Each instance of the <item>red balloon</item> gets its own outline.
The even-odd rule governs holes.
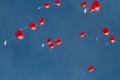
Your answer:
[[[90,66],[87,68],[88,72],[92,72],[94,70],[94,66]]]
[[[48,44],[48,47],[52,49],[56,46],[55,45],[51,43],[52,44]]]
[[[95,0],[92,2],[92,6],[94,9],[94,11],[99,11],[100,9],[100,5],[98,1],[96,0]]]
[[[87,3],[87,2],[84,1],[80,3],[81,8],[82,7],[86,7]]]
[[[49,8],[50,6],[48,2],[45,2],[44,4],[44,8]]]
[[[97,11],[95,12],[100,11],[100,5],[98,1],[96,0],[95,0],[91,3],[93,4],[89,7],[88,11],[90,12]]]
[[[55,42],[56,45],[60,45],[62,42],[62,40],[60,39],[56,39]]]
[[[80,32],[80,34],[79,34],[81,38],[85,36],[85,32]]]
[[[29,29],[32,30],[36,30],[36,25],[34,23],[30,22],[29,25]]]
[[[48,38],[46,42],[48,43],[46,44],[52,44],[52,39],[50,38]]]
[[[56,6],[60,6],[61,4],[59,0],[55,0],[55,4]]]
[[[17,30],[15,33],[16,38],[19,40],[20,40],[24,39],[24,35],[21,30]]]
[[[105,35],[109,35],[110,33],[108,29],[106,28],[102,28],[102,33]]]
[[[44,25],[44,18],[40,18],[39,23],[41,26]]]
[[[115,42],[115,38],[112,36],[110,36],[109,39],[110,42],[113,43]]]
[[[92,6],[90,6],[88,10],[89,12],[93,12],[94,11],[94,7]]]

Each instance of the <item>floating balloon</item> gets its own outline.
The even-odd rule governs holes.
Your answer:
[[[62,42],[62,40],[60,39],[56,39],[55,42],[56,45],[60,45]]]
[[[39,24],[40,26],[44,25],[44,18],[40,18],[39,20]]]
[[[49,8],[50,6],[48,2],[45,2],[44,4],[44,8]]]
[[[109,39],[110,42],[113,43],[115,42],[115,38],[112,36],[110,36]]]
[[[20,40],[24,39],[24,35],[21,30],[17,30],[15,33],[16,38],[19,40]]]
[[[85,32],[80,32],[79,36],[82,38],[85,36]]]
[[[46,44],[52,44],[52,39],[50,38],[48,38],[46,42],[48,43]]]
[[[8,43],[9,42],[16,38],[19,40],[20,40],[24,39],[24,35],[21,30],[16,30],[15,35],[15,36],[9,39],[4,41],[4,43],[5,47]],[[27,27],[23,28],[21,29],[27,29],[25,28]]]
[[[87,3],[87,2],[84,1],[80,3],[81,8],[82,7],[86,7]]]
[[[48,47],[52,49],[56,46],[55,45],[51,43],[52,44],[48,44]]]
[[[95,0],[92,2],[92,6],[94,9],[94,11],[100,11],[100,5],[98,1],[96,0]]]
[[[36,25],[34,23],[30,22],[29,25],[29,29],[32,30],[36,30]]]
[[[110,34],[109,30],[106,28],[102,28],[102,31],[103,35],[107,35],[106,36]]]
[[[60,6],[61,4],[59,0],[55,0],[55,4],[56,6]]]
[[[88,66],[87,70],[89,71],[87,72],[92,72],[94,70],[94,66]]]
[[[103,35],[108,36],[110,33],[108,29],[104,27],[103,29],[102,27],[102,31]],[[98,40],[101,36],[101,35],[97,37],[96,40]],[[106,42],[106,44],[107,44],[107,43]]]
[[[90,6],[88,10],[89,12],[93,12],[94,11],[94,7],[92,6]]]
[[[95,0],[91,3],[93,4],[89,7],[88,11],[90,12],[97,11],[95,12],[100,11],[100,5],[98,1],[96,0]]]

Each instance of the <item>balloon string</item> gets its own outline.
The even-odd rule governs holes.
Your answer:
[[[12,39],[6,40],[4,41],[4,45],[7,45],[7,43],[16,38],[14,37],[10,38]]]
[[[39,9],[44,8],[40,6],[36,9],[41,10]]]
[[[101,37],[101,35],[97,37],[96,40],[96,41],[99,40],[100,36]]]
[[[118,41],[113,43],[111,42],[109,41],[104,44],[107,44],[112,43],[112,44],[116,44],[120,45],[120,41],[119,43]]]
[[[27,27],[22,27],[24,28],[20,28],[19,30],[23,30],[29,28]]]
[[[80,75],[81,77],[86,75],[87,74],[87,70],[86,72],[84,72]]]
[[[12,39],[7,40],[8,43],[10,41],[16,38],[14,37],[10,38]]]
[[[104,44],[108,45],[110,42],[111,41],[108,41]]]
[[[86,72],[83,72],[82,75],[83,75],[87,74],[87,70]]]

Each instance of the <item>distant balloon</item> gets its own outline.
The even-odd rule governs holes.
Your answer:
[[[112,36],[110,36],[109,39],[110,42],[113,43],[115,42],[115,38]]]
[[[19,40],[20,40],[24,39],[24,34],[21,32],[23,31],[17,30],[15,33],[16,38]]]
[[[88,66],[87,70],[89,71],[87,72],[92,72],[94,70],[94,66]]]
[[[92,5],[94,9],[94,11],[99,11],[100,9],[100,5],[98,1],[96,0],[94,0],[92,3]]]
[[[93,0],[92,4],[88,9],[89,12],[97,11],[96,12],[100,11],[100,5],[98,1],[97,0]]]
[[[46,44],[52,44],[52,39],[50,38],[48,38],[46,42],[48,43]]]
[[[55,42],[56,45],[60,45],[62,42],[62,40],[60,39],[56,39]]]
[[[44,25],[44,21],[45,23],[44,18],[40,18],[39,21],[40,26]]]
[[[30,22],[29,25],[29,29],[32,30],[36,30],[36,25],[34,23]]]
[[[56,6],[60,6],[61,4],[59,0],[55,0],[55,4]]]
[[[53,44],[48,44],[48,47],[52,49],[56,46]]]
[[[80,3],[81,8],[82,7],[86,7],[87,3],[88,2],[84,1]]]
[[[105,35],[109,35],[110,33],[108,29],[106,28],[102,28],[102,33]]]
[[[49,8],[50,6],[48,2],[45,2],[44,4],[44,8]]]
[[[80,32],[79,36],[82,38],[85,36],[85,32]]]
[[[90,6],[88,10],[89,12],[93,12],[94,11],[94,7],[92,6]]]

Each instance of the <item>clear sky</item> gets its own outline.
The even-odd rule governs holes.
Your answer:
[[[98,0],[101,6],[101,11],[97,12],[83,14],[83,8],[79,5],[82,0],[61,0],[61,7],[53,6],[48,9],[41,8],[40,10],[37,10],[38,7],[43,5],[45,1],[49,2],[50,4],[54,4],[54,0],[0,0],[0,80],[120,80],[119,74],[120,70],[120,9],[119,11],[120,5],[120,0]],[[34,22],[37,26],[37,31],[30,31],[29,29],[23,30],[25,37],[22,41],[15,39],[9,42],[7,46],[3,45],[4,40],[14,37],[15,31],[23,27],[28,27],[29,22]],[[43,49],[41,46],[42,43],[45,43],[46,39],[50,37],[54,40],[58,38],[62,39],[62,44],[56,47],[52,50],[47,47],[47,44]],[[105,45],[104,43],[108,42],[109,36],[103,36],[101,32],[101,27],[107,27],[110,31],[110,35],[113,35],[116,39],[116,44],[111,44]],[[87,73],[83,76],[82,73],[86,72],[89,65],[93,65],[96,69],[91,73]],[[80,39],[81,38],[72,39],[78,36],[80,31],[85,31],[86,34],[84,38]],[[45,24],[42,27],[37,23],[42,16],[45,20]],[[87,8],[91,4],[92,0],[86,0],[88,4]],[[96,37],[101,36],[97,42]]]

